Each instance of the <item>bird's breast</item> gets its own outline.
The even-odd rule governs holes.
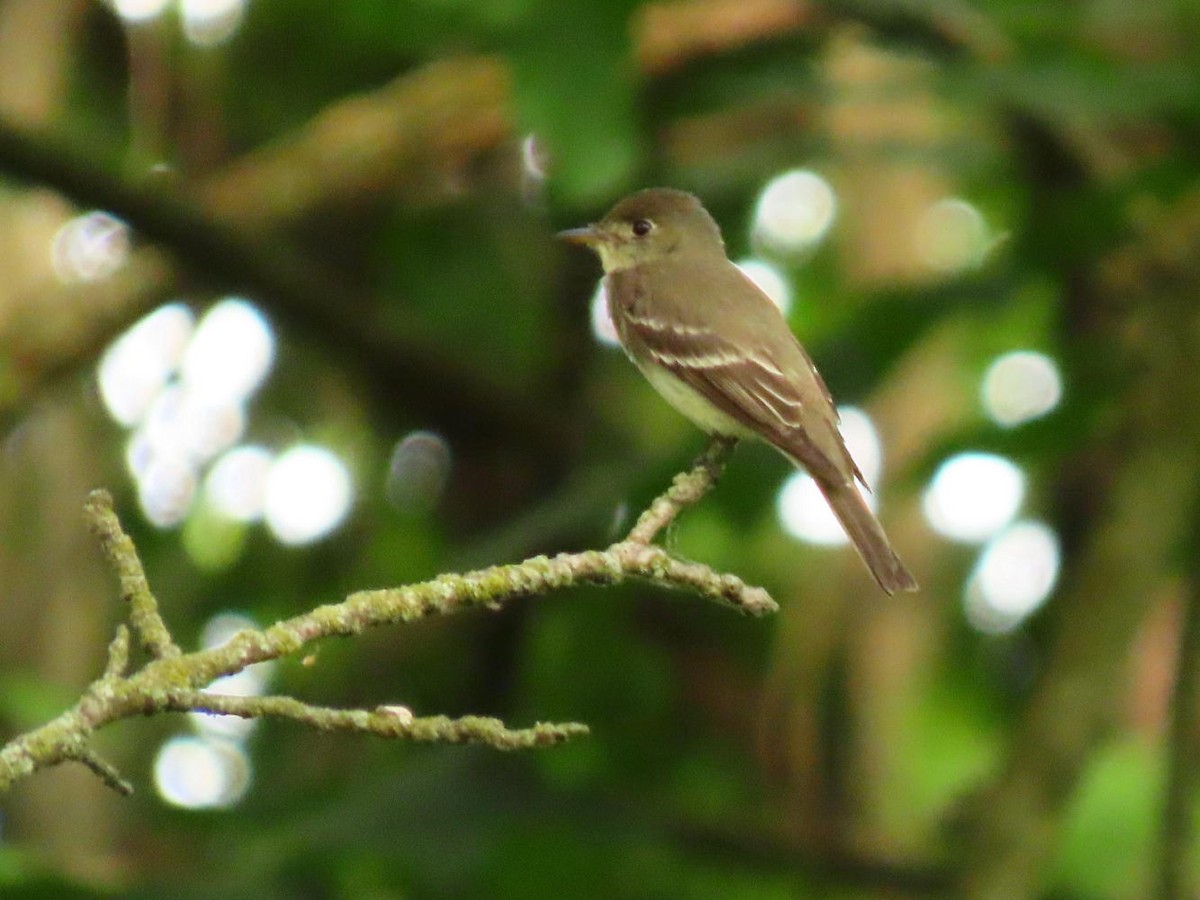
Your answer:
[[[634,361],[655,390],[673,407],[706,433],[732,437],[744,438],[753,436],[753,432],[725,413],[702,395],[660,365],[639,360],[634,356]]]

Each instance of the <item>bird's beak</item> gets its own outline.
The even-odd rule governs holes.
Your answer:
[[[556,237],[569,243],[587,246],[594,246],[602,240],[602,234],[594,224],[583,227],[570,229],[558,232]]]

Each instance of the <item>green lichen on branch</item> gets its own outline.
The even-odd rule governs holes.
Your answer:
[[[502,750],[529,749],[557,744],[588,733],[588,726],[578,723],[538,723],[529,728],[511,729],[498,719],[475,716],[452,718],[443,715],[417,717],[406,706],[385,704],[372,710],[319,707],[286,696],[249,697],[225,695],[190,690],[167,693],[164,698],[165,708],[174,711],[198,712],[247,718],[282,718],[306,725],[320,731],[351,731],[388,738],[435,743],[481,744]]]
[[[649,507],[642,513],[626,538],[631,543],[648,544],[687,507],[697,502],[716,484],[736,444],[736,439],[713,437],[706,449],[688,471],[676,475],[669,489],[653,501]]]
[[[577,585],[615,585],[632,577],[667,589],[688,591],[754,616],[773,612],[778,608],[765,590],[699,563],[679,560],[651,542],[688,506],[697,502],[715,485],[733,443],[718,439],[639,519],[627,538],[604,549],[535,557],[520,563],[440,576],[422,584],[356,592],[339,603],[322,606],[260,630],[242,630],[222,646],[184,654],[175,643],[161,615],[133,543],[121,527],[107,492],[93,491],[85,507],[89,523],[129,605],[130,628],[120,625],[109,647],[104,673],[88,687],[76,705],[45,725],[17,737],[0,748],[0,793],[39,769],[73,760],[88,766],[108,785],[125,794],[130,788],[113,767],[88,748],[93,732],[123,718],[167,712],[202,712],[251,718],[278,717],[324,731],[348,731],[410,741],[479,744],[506,751],[551,746],[589,733],[580,723],[540,723],[515,730],[499,720],[481,717],[416,716],[404,705],[382,705],[371,710],[318,707],[287,696],[238,697],[209,693],[203,689],[218,677],[238,672],[255,663],[287,656],[324,637],[353,635],[381,625],[404,624],[474,608],[497,609],[516,598],[541,595]],[[130,672],[131,630],[150,657],[137,671]]]
[[[114,511],[112,497],[107,491],[97,490],[90,493],[85,504],[85,511],[90,529],[97,540],[102,553],[119,580],[121,596],[130,606],[130,623],[144,649],[154,657],[165,658],[179,655],[181,651],[174,643],[158,609],[158,603],[151,590],[142,565],[132,541],[124,532]]]

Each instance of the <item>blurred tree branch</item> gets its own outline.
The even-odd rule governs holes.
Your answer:
[[[74,760],[85,764],[113,788],[127,793],[128,785],[88,745],[93,732],[120,719],[169,711],[286,718],[322,730],[344,730],[419,741],[484,744],[500,749],[522,749],[557,743],[587,733],[586,725],[544,723],[516,731],[491,718],[414,717],[406,707],[382,706],[370,711],[321,708],[287,697],[237,697],[208,693],[203,688],[217,678],[243,670],[250,665],[295,653],[310,642],[332,636],[349,636],[385,624],[399,624],[473,608],[497,609],[512,600],[585,584],[614,585],[634,577],[668,589],[686,590],[756,617],[777,609],[767,592],[701,564],[678,559],[650,542],[686,507],[699,501],[715,485],[734,442],[715,439],[691,469],[677,476],[668,490],[653,502],[627,537],[603,550],[534,557],[523,562],[459,574],[445,574],[429,582],[401,587],[356,592],[341,603],[323,606],[260,630],[242,630],[221,647],[182,654],[161,616],[133,544],[121,527],[106,491],[93,492],[86,505],[87,519],[120,583],[122,595],[129,605],[132,633],[151,659],[140,669],[129,675],[131,630],[122,624],[110,646],[105,673],[89,686],[75,706],[43,726],[12,739],[0,751],[0,791],[44,767]]]
[[[561,449],[564,429],[546,405],[503,394],[481,373],[467,371],[405,329],[376,327],[375,312],[360,293],[268,236],[317,218],[320,213],[400,198],[409,207],[459,196],[478,160],[512,141],[512,110],[509,70],[502,58],[460,56],[405,73],[384,87],[333,103],[304,126],[239,159],[204,182],[178,191],[165,178],[136,184],[114,174],[116,163],[96,164],[95,148],[71,148],[0,121],[0,170],[24,180],[47,184],[83,205],[106,209],[126,219],[137,231],[164,246],[209,284],[249,288],[283,321],[323,336],[355,367],[369,372],[384,404],[401,395],[421,416],[450,433],[490,429],[546,452]],[[634,22],[637,63],[648,74],[659,78],[695,60],[797,32],[812,23],[812,9],[791,0],[704,0],[648,4]],[[20,387],[2,400],[10,412],[41,385],[82,368],[135,317],[176,289],[177,275],[152,249],[137,250],[129,267],[137,277],[115,276],[109,284],[64,286],[45,301],[74,311],[72,334],[57,345],[13,349],[20,362]]]
[[[1194,475],[1200,467],[1200,374],[1193,362],[1200,353],[1200,319],[1194,299],[1200,288],[1200,194],[1193,191],[1168,208],[1143,210],[1141,232],[1093,268],[1071,270],[1067,282],[1074,295],[1068,307],[1075,339],[1089,348],[1089,363],[1079,365],[1079,375],[1120,391],[1119,416],[1110,418],[1086,451],[1086,462],[1074,475],[1089,481],[1077,491],[1076,543],[1057,603],[1056,637],[1001,774],[973,801],[963,833],[966,849],[960,895],[984,899],[1034,896],[1068,803],[1088,761],[1105,736],[1120,701],[1133,643],[1149,606],[1147,598],[1185,544],[1199,488]],[[1042,200],[1051,204],[1043,218],[1052,229],[1059,205],[1076,203],[1080,171],[1049,133],[1037,128],[1026,135],[1031,159],[1042,159]]]
[[[49,184],[82,205],[104,209],[125,219],[139,234],[169,249],[197,278],[210,286],[252,291],[279,319],[306,334],[318,335],[352,367],[370,371],[368,382],[392,400],[401,395],[419,413],[450,431],[513,435],[545,456],[556,455],[564,440],[552,408],[502,390],[483,373],[468,371],[451,356],[416,337],[417,328],[378,327],[375,308],[358,291],[334,277],[330,271],[277,241],[257,239],[260,228],[245,226],[218,205],[212,213],[187,202],[166,184],[128,182],[94,163],[79,150],[0,122],[0,169],[25,179]],[[129,321],[105,304],[87,329],[89,337],[78,342],[68,368],[92,360],[96,345],[112,339]],[[170,269],[139,265],[140,283],[125,314],[141,312],[145,305],[166,296],[175,281]],[[270,171],[260,192],[271,194]],[[53,368],[62,371],[62,359]]]
[[[95,156],[0,121],[0,171],[56,188],[82,205],[106,209],[126,219],[141,234],[163,246],[206,284],[250,290],[284,323],[323,337],[354,368],[368,372],[381,404],[393,404],[398,395],[425,419],[449,433],[514,435],[544,458],[558,454],[568,429],[549,405],[503,392],[483,373],[471,371],[419,336],[419,328],[378,327],[376,309],[362,293],[272,236],[326,213],[399,198],[411,206],[458,196],[477,160],[512,141],[511,78],[502,58],[466,56],[440,61],[405,74],[381,88],[333,103],[301,128],[237,160],[202,183],[180,189],[165,179],[135,183],[114,174],[116,166],[95,164]],[[792,34],[821,20],[807,5],[786,0],[701,0],[701,2],[647,4],[633,24],[639,68],[657,78],[694,60]],[[40,384],[83,367],[130,321],[176,288],[176,273],[151,251],[141,249],[132,260],[138,278],[118,279],[115,286],[62,287],[62,296],[107,292],[105,303],[65,303],[78,309],[75,335],[60,348],[20,352],[23,388],[4,400],[10,410]],[[998,58],[993,31],[963,8],[948,7],[926,17],[892,4],[852,3],[832,6],[826,18],[861,21],[885,31],[922,34],[943,51]]]
[[[1179,642],[1168,738],[1167,782],[1157,891],[1156,896],[1166,900],[1184,900],[1196,895],[1191,872],[1192,852],[1195,834],[1194,813],[1197,780],[1195,769],[1196,729],[1200,711],[1200,559],[1193,553],[1189,561],[1188,581],[1184,602],[1182,633]],[[1193,547],[1200,546],[1200,503],[1196,503],[1189,544]]]
[[[676,828],[679,841],[692,846],[709,859],[725,856],[785,868],[797,867],[811,874],[819,889],[826,886],[831,893],[849,886],[872,892],[871,896],[914,896],[927,898],[943,896],[952,883],[952,873],[949,867],[932,861],[869,855],[848,849],[823,848],[817,852],[799,850],[793,834],[776,832],[757,821],[720,825],[686,822]]]

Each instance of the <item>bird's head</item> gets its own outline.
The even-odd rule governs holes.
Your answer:
[[[724,246],[718,226],[694,195],[674,189],[654,188],[635,193],[620,201],[598,223],[558,233],[561,239],[590,247],[599,255],[604,269],[608,273],[677,255],[724,255]]]

